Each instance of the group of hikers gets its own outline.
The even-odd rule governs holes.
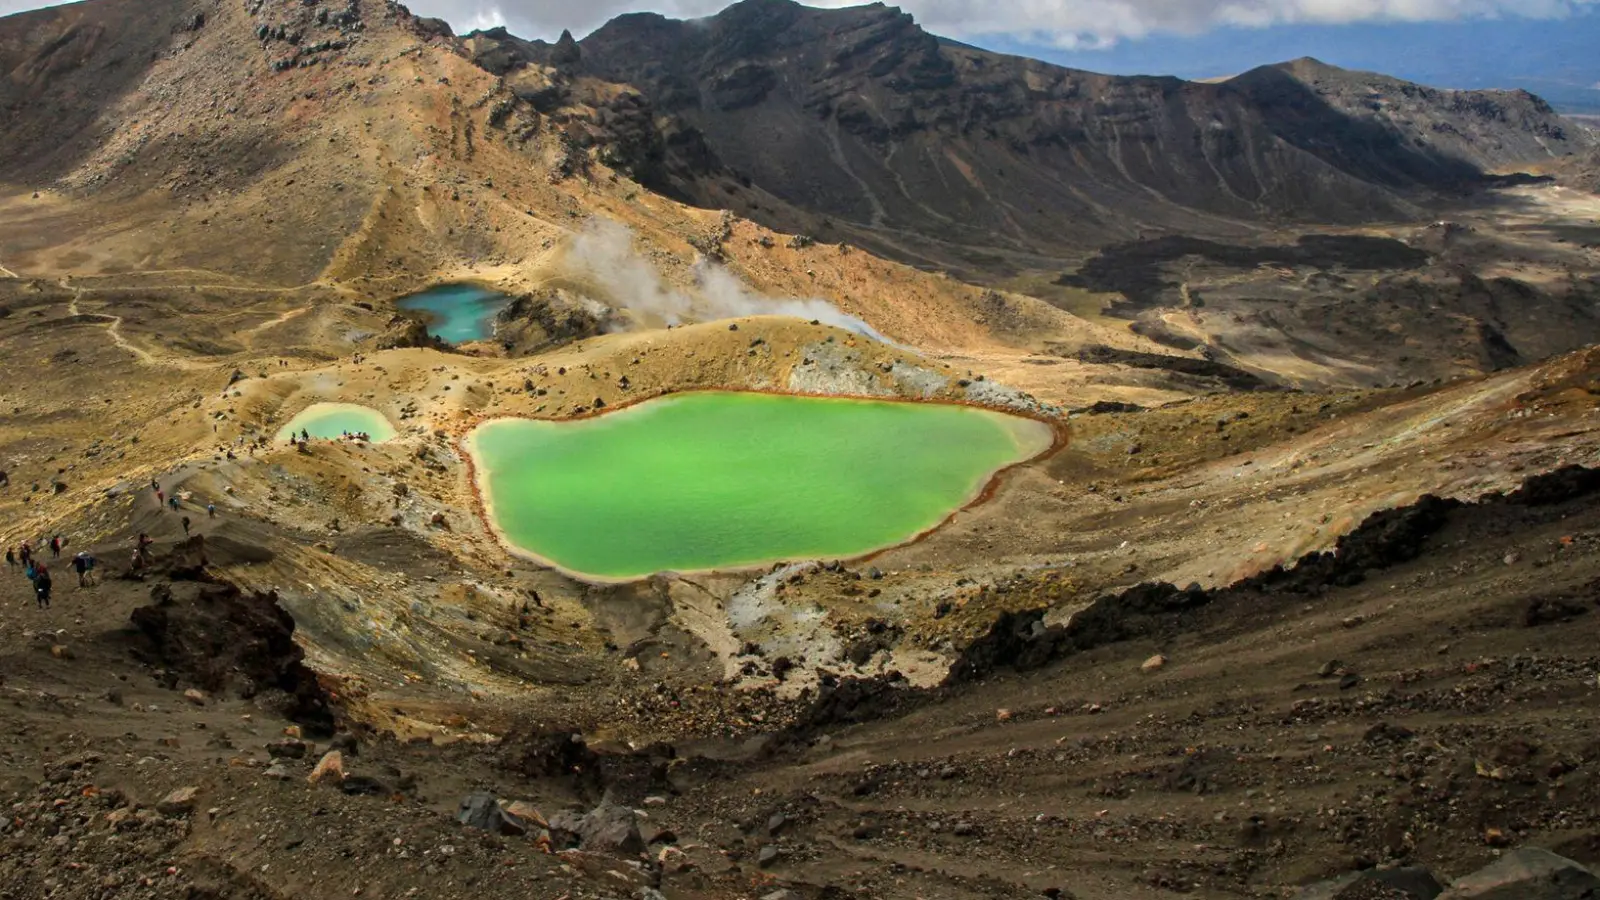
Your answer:
[[[53,589],[53,578],[45,555],[53,562],[59,561],[67,547],[67,539],[55,534],[46,542],[42,537],[37,543],[25,540],[18,545],[6,548],[5,559],[7,569],[14,572],[21,570],[32,584],[38,609],[50,609]],[[97,559],[85,548],[70,557],[70,565],[77,575],[79,588],[91,587],[98,582]],[[146,533],[140,533],[134,547],[130,568],[130,575],[141,578],[151,562],[150,550],[155,541]],[[180,499],[175,495],[169,497],[156,480],[151,480],[151,488],[161,506],[174,512],[181,510]],[[180,520],[185,536],[191,534],[192,520],[186,515]],[[207,516],[214,519],[218,513],[214,503],[206,503]]]
[[[169,497],[156,479],[152,479],[151,488],[159,503],[173,512],[180,512],[181,502],[179,496],[175,493]],[[216,507],[214,503],[208,502],[205,508],[209,518],[216,518]],[[191,519],[185,515],[182,519],[182,525],[186,536],[190,533]]]
[[[67,540],[56,534],[47,542],[40,540],[38,550],[30,541],[23,541],[18,547],[8,547],[5,554],[7,568],[14,571],[20,569],[33,585],[37,607],[41,609],[50,609],[53,589],[53,580],[49,566],[42,557],[47,550],[52,560],[59,560],[67,544]],[[96,560],[88,550],[81,550],[71,558],[70,564],[77,574],[80,587],[89,587],[94,583],[95,575],[94,569]]]

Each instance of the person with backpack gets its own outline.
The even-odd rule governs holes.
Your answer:
[[[51,605],[52,580],[49,569],[41,562],[36,568],[33,581],[38,609],[49,609]]]
[[[91,582],[90,577],[94,558],[86,551],[81,551],[73,557],[72,565],[77,574],[80,588],[90,586]]]

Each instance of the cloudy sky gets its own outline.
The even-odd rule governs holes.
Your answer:
[[[899,0],[896,4],[910,12],[931,32],[962,39],[1006,35],[1044,46],[1086,47],[1163,32],[1198,33],[1222,26],[1258,27],[1300,23],[1337,24],[1368,21],[1427,21],[1506,16],[1557,18],[1600,4],[1600,0]],[[500,24],[531,37],[552,37],[567,27],[580,36],[622,12],[650,10],[676,17],[706,16],[727,5],[727,0],[593,0],[578,5],[567,0],[415,0],[409,5],[417,13],[443,17],[461,30]],[[852,6],[851,0],[814,0],[813,6]]]
[[[1382,21],[1412,22],[1505,16],[1557,18],[1600,5],[1600,0],[898,0],[897,5],[914,14],[925,27],[938,34],[967,39],[1004,35],[1030,44],[1068,48],[1092,47],[1157,33],[1197,33],[1224,26],[1260,27],[1300,23],[1329,24]],[[419,14],[443,17],[459,31],[502,24],[527,37],[553,37],[566,27],[580,36],[622,12],[651,10],[679,18],[711,14],[727,4],[728,0],[589,0],[580,4],[565,0],[412,0],[408,5]],[[0,14],[49,5],[39,0],[0,0]],[[818,6],[852,5],[847,0],[812,0]]]

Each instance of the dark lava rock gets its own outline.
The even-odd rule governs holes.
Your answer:
[[[552,839],[558,844],[577,845],[579,849],[589,852],[633,856],[646,851],[646,844],[638,828],[636,813],[627,807],[607,801],[586,814],[580,815],[571,811],[564,811],[549,817],[549,823]]]
[[[494,795],[484,792],[477,792],[467,796],[461,801],[457,815],[457,821],[466,826],[493,833],[515,836],[525,834],[528,826],[519,818],[503,810]]]
[[[1439,900],[1595,900],[1600,897],[1600,877],[1578,863],[1539,848],[1527,847],[1506,852],[1499,860],[1476,872],[1456,880]]]
[[[275,759],[281,758],[300,759],[305,757],[309,749],[307,743],[292,738],[270,742],[266,747],[269,756]]]
[[[282,691],[290,699],[282,712],[314,732],[332,733],[333,715],[329,698],[310,669],[303,664],[304,650],[293,640],[295,621],[280,607],[276,593],[244,592],[229,583],[209,582],[180,602],[157,598],[154,604],[135,608],[130,617],[140,634],[141,644],[134,648],[136,656],[148,664],[180,674],[209,694],[220,695],[232,689],[246,699],[268,689]],[[167,560],[157,560],[157,572],[164,565],[187,566],[204,545],[199,535],[184,544]]]

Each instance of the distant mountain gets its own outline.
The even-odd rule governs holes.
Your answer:
[[[1308,61],[1259,68],[1220,84],[1201,84],[1168,77],[1105,76],[945,42],[919,28],[908,14],[880,5],[821,11],[784,0],[746,0],[709,19],[683,23],[652,14],[622,15],[580,42],[528,42],[499,30],[471,35],[465,45],[476,61],[503,77],[538,114],[554,114],[650,186],[705,206],[726,207],[778,227],[861,243],[898,258],[988,274],[1040,267],[1067,251],[1156,232],[1235,234],[1278,222],[1350,223],[1415,216],[1427,197],[1475,185],[1485,173],[1586,150],[1593,140],[1527,91],[1443,91]]]
[[[1166,74],[1194,80],[1239,74],[1264,60],[1312,56],[1346,68],[1379,70],[1404,79],[1447,89],[1525,89],[1542,96],[1563,112],[1600,112],[1600,9],[1590,8],[1559,19],[1504,18],[1412,23],[1391,22],[1338,25],[1289,25],[1266,28],[1224,28],[1198,35],[1157,34],[1099,49],[1068,50],[998,38],[984,42],[989,49],[1031,56],[1062,65],[1117,74]]]

